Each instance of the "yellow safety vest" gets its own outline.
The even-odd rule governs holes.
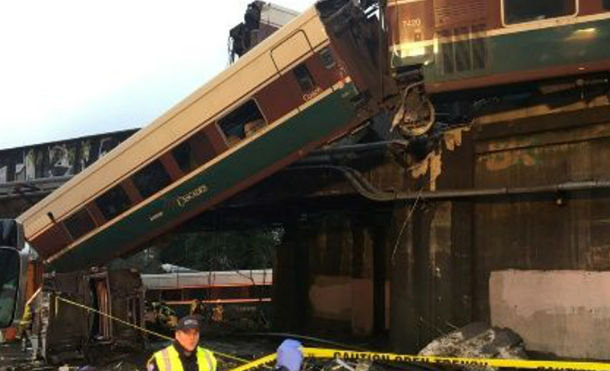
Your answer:
[[[178,352],[173,345],[171,345],[155,353],[149,362],[154,358],[159,371],[184,371]],[[216,371],[217,362],[213,354],[208,350],[197,346],[196,353],[197,362],[199,371]]]

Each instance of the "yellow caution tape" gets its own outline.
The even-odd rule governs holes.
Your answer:
[[[266,364],[272,362],[276,360],[278,354],[274,353],[257,359],[244,365],[236,367],[228,371],[244,371],[257,368],[262,366],[265,367],[270,367]]]
[[[42,289],[42,287],[39,287],[31,296],[27,301],[26,300],[25,306],[28,306],[40,293]]]
[[[312,358],[331,359],[338,358],[352,360],[364,360],[386,362],[396,362],[423,363],[447,366],[465,366],[488,367],[496,367],[501,368],[506,367],[524,369],[563,370],[610,370],[610,363],[586,362],[562,361],[541,361],[535,360],[501,359],[467,358],[427,356],[372,352],[332,349],[303,347],[301,349],[305,358]],[[271,362],[276,359],[276,354],[271,354],[244,365],[235,368],[229,371],[245,371],[250,370]]]
[[[541,361],[535,360],[501,359],[467,358],[430,356],[409,355],[389,353],[364,352],[358,351],[350,351],[335,349],[311,348],[302,348],[305,357],[322,358],[326,358],[361,359],[376,361],[384,361],[426,363],[451,366],[507,367],[525,369],[568,370],[610,370],[610,363],[566,361]]]
[[[146,333],[153,335],[166,340],[173,341],[173,338],[153,331],[147,329],[136,325],[93,308],[71,300],[64,298],[60,296],[56,296],[56,302],[59,301],[81,308],[88,311],[93,312],[106,317],[112,320]],[[215,355],[228,359],[250,364],[251,361],[242,358],[212,350],[206,346],[206,349],[210,350]],[[58,305],[56,304],[55,310],[58,311]],[[264,367],[271,369],[268,365]]]

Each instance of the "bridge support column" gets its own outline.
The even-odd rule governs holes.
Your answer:
[[[285,225],[285,233],[281,245],[277,247],[273,273],[273,306],[274,310],[273,325],[276,330],[300,332],[306,327],[308,315],[308,297],[310,272],[309,271],[309,254],[307,244],[296,219],[292,222]]]
[[[411,211],[413,205],[408,204],[395,209],[392,227],[390,261],[391,278],[390,291],[390,341],[394,350],[408,353],[417,352],[434,338],[447,333],[472,321],[472,232],[471,205],[467,203],[444,201],[417,206],[415,210]],[[405,220],[412,211],[410,220],[405,224]]]
[[[387,294],[389,287],[387,272],[387,228],[388,216],[386,212],[377,213],[373,210],[357,207],[356,210],[308,215],[297,222],[292,221],[285,225],[285,234],[281,245],[278,249],[274,269],[274,306],[275,310],[274,325],[278,330],[304,331],[321,336],[329,333],[334,337],[339,333],[360,337],[383,334],[387,329],[388,307]]]

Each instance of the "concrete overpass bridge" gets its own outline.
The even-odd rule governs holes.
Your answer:
[[[6,149],[0,149],[0,218],[14,218],[68,180],[111,150],[124,140],[137,131],[137,129],[128,130],[68,139],[60,141],[31,145]]]

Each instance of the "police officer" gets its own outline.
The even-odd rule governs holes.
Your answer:
[[[153,354],[147,364],[147,371],[216,371],[217,362],[211,351],[198,346],[200,333],[201,323],[199,316],[193,316],[189,315],[182,318],[176,327],[175,336],[175,341],[169,346]]]

